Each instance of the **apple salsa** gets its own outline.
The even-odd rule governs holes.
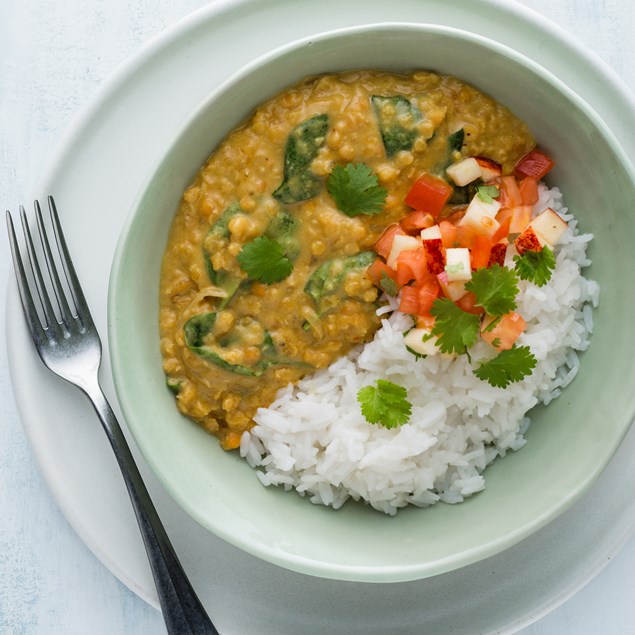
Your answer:
[[[526,125],[501,104],[458,79],[426,71],[399,74],[376,71],[361,71],[311,77],[266,101],[218,146],[184,193],[170,231],[161,269],[159,322],[164,371],[180,411],[219,437],[222,448],[235,449],[258,408],[270,405],[279,389],[331,364],[355,346],[370,341],[381,323],[377,313],[382,292],[400,296],[400,309],[415,316],[416,326],[406,337],[411,351],[421,354],[466,352],[474,336],[489,340],[500,353],[514,351],[512,333],[523,325],[508,294],[502,299],[486,290],[498,285],[513,290],[513,282],[502,265],[508,245],[515,244],[522,262],[511,274],[519,277],[549,270],[548,255],[555,231],[550,216],[529,217],[538,171],[523,166],[540,165],[540,154]],[[462,326],[448,330],[443,325],[455,322]]]
[[[527,346],[517,347],[515,342],[527,325],[523,317],[515,311],[519,280],[528,280],[541,287],[548,282],[555,267],[554,247],[561,239],[568,225],[554,210],[548,207],[534,216],[532,212],[538,200],[538,182],[555,164],[550,157],[538,149],[532,149],[515,166],[514,174],[504,176],[500,165],[485,157],[467,157],[449,166],[445,172],[455,187],[467,187],[471,193],[468,205],[447,206],[455,190],[446,180],[426,173],[414,182],[405,200],[414,210],[386,229],[374,247],[379,257],[369,268],[368,274],[375,284],[389,295],[399,297],[399,310],[414,317],[417,325],[404,335],[406,346],[414,355],[465,354],[480,338],[499,353],[474,369],[475,376],[495,386],[504,387],[530,374],[537,361]]]

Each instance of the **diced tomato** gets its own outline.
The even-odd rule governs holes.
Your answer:
[[[498,350],[507,350],[511,348],[518,337],[526,328],[526,322],[517,312],[511,312],[501,317],[484,320],[481,334],[481,338]],[[493,327],[492,326],[493,320],[498,320]]]
[[[374,249],[376,253],[385,259],[389,256],[391,249],[394,236],[398,234],[406,235],[401,227],[397,224],[392,224],[386,228],[375,244]]]
[[[511,219],[509,231],[510,234],[518,234],[522,232],[531,220],[531,206],[520,205],[511,209]]]
[[[469,291],[459,299],[456,303],[459,308],[466,312],[474,314],[480,314],[484,313],[484,309],[480,306],[476,306],[477,297],[475,293]]]
[[[424,211],[431,214],[436,217],[441,211],[447,202],[453,192],[453,188],[447,183],[439,178],[428,174],[424,174],[415,181],[405,198],[405,203],[416,210]]]
[[[444,271],[437,275],[437,279],[443,293],[443,295],[454,302],[457,302],[461,297],[467,293],[464,281],[448,281],[448,275],[446,271]]]
[[[438,282],[433,278],[426,278],[426,279],[404,287],[401,292],[401,297],[399,310],[405,313],[418,316],[422,316],[425,320],[430,314],[430,310],[434,301],[439,297],[440,289]]]
[[[475,235],[474,231],[471,227],[467,226],[457,226],[457,233],[455,239],[454,247],[462,247],[470,249],[472,248]]]
[[[439,226],[442,236],[442,243],[444,248],[454,248],[459,247],[472,248],[474,237],[474,231],[469,226],[459,225],[455,225],[447,221],[440,221]]]
[[[521,180],[518,187],[522,198],[522,205],[526,205],[531,206],[538,202],[539,196],[537,183],[539,182],[535,178],[528,176]]]
[[[367,275],[375,286],[381,287],[381,283],[384,275],[388,276],[392,281],[397,282],[397,272],[393,269],[389,267],[381,259],[377,258],[367,269]]]
[[[426,260],[423,247],[415,249],[410,249],[402,251],[399,255],[396,261],[397,281],[398,285],[404,285],[413,280],[421,280],[427,275]]]
[[[433,226],[435,223],[433,216],[426,212],[419,210],[415,210],[402,218],[399,223],[401,227],[406,233],[414,235],[418,234],[423,229]]]
[[[516,180],[513,176],[503,176],[492,181],[499,189],[500,193],[498,200],[501,204],[501,208],[511,208],[522,204],[522,199]]]
[[[439,223],[439,227],[442,237],[442,241],[443,247],[448,248],[453,247],[456,240],[457,230],[457,226],[450,222],[444,220]]]
[[[439,297],[440,289],[439,285],[436,279],[432,278],[428,278],[417,284],[418,292],[418,299],[419,305],[417,315],[429,315],[433,302]]]
[[[502,223],[499,219],[500,226],[492,236],[491,239],[492,243],[496,243],[505,238],[510,234],[511,219],[512,221],[511,214],[502,221]],[[498,215],[497,218],[498,221]]]
[[[507,221],[511,222],[512,210],[511,208],[501,208],[495,217],[498,222],[503,226]]]
[[[412,315],[417,315],[419,312],[419,292],[417,288],[413,286],[406,286],[401,289],[401,294],[399,310],[404,313]]]
[[[519,160],[514,169],[515,173],[521,177],[532,177],[538,180],[542,179],[556,164],[547,154],[535,148]]]
[[[492,247],[492,241],[487,235],[475,235],[474,237],[472,250],[470,250],[471,264],[473,270],[484,267],[487,267],[489,260]]]

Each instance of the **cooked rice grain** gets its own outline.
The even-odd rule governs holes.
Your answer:
[[[395,310],[399,301],[391,297],[378,312],[384,319],[373,341],[356,349],[324,370],[280,391],[271,407],[258,410],[255,427],[243,435],[240,451],[264,485],[279,485],[309,497],[312,503],[341,507],[349,498],[365,501],[377,510],[390,514],[409,504],[425,507],[440,501],[456,504],[485,487],[483,471],[492,460],[523,447],[529,422],[527,412],[538,403],[548,404],[574,379],[579,367],[577,351],[586,350],[593,325],[592,308],[599,303],[599,284],[581,276],[581,268],[589,264],[585,249],[593,236],[577,234],[577,222],[562,203],[560,191],[542,186],[534,214],[551,205],[570,225],[557,249],[556,269],[549,283],[541,288],[521,280],[517,307],[528,323],[517,344],[529,346],[539,362],[531,376],[502,390],[476,378],[465,355],[452,359],[436,356],[418,360],[406,350],[402,334],[412,326],[411,318]],[[358,390],[382,377],[406,387],[413,412],[408,423],[394,430],[366,423],[357,401]],[[474,360],[491,355],[489,347],[480,341],[471,351]],[[508,264],[512,264],[513,253],[508,253]]]

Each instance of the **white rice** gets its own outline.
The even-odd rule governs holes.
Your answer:
[[[493,460],[525,445],[524,434],[529,425],[528,411],[538,403],[548,404],[573,380],[579,368],[577,351],[586,350],[593,327],[592,310],[599,302],[599,285],[581,276],[581,268],[589,264],[585,249],[592,236],[578,234],[576,221],[562,203],[560,191],[540,186],[540,199],[534,208],[534,215],[549,206],[559,213],[570,225],[556,249],[556,269],[549,283],[541,288],[521,280],[517,311],[527,320],[527,327],[517,344],[529,346],[538,362],[532,374],[520,382],[511,384],[505,389],[494,387],[474,376],[471,364],[464,355],[451,359],[439,355],[417,360],[404,346],[402,333],[412,327],[412,318],[394,310],[398,300],[387,298],[388,305],[379,310],[383,323],[372,342],[357,348],[325,369],[280,391],[271,407],[258,410],[255,427],[242,436],[240,451],[264,485],[279,485],[309,497],[312,502],[339,508],[350,498],[365,501],[376,509],[391,515],[408,504],[427,506],[437,502],[458,503],[486,486],[482,471]],[[408,423],[394,430],[366,423],[357,401],[357,391],[383,377],[406,388],[413,412]],[[480,342],[470,351],[473,359],[492,355],[487,344]]]

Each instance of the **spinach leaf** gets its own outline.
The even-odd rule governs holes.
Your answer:
[[[321,180],[310,170],[310,166],[324,143],[329,124],[328,115],[320,113],[302,122],[292,130],[288,137],[285,150],[283,183],[272,193],[274,197],[282,203],[290,204],[310,199],[317,195],[321,186]]]
[[[191,317],[183,327],[186,344],[190,350],[204,359],[229,372],[245,376],[259,377],[270,367],[277,365],[291,365],[305,367],[310,367],[309,364],[286,359],[278,355],[272,338],[269,332],[265,330],[262,344],[260,345],[261,356],[258,362],[252,366],[246,366],[229,362],[223,355],[230,345],[236,346],[241,344],[240,334],[234,329],[221,340],[217,340],[213,335],[212,331],[216,320],[217,312],[208,312]]]
[[[248,376],[261,376],[275,361],[275,348],[270,334],[266,331],[261,348],[261,358],[253,367],[230,363],[222,355],[224,346],[212,336],[212,332],[217,315],[214,311],[194,316],[185,323],[184,327],[185,342],[189,349],[204,359],[213,363],[223,369],[238,374]]]
[[[266,230],[264,235],[271,239],[276,241],[282,248],[284,255],[292,261],[296,259],[300,252],[301,247],[296,235],[299,226],[299,222],[296,217],[286,211],[280,210],[270,222]]]
[[[450,155],[455,151],[460,152],[462,148],[464,143],[465,133],[463,127],[448,136],[447,142],[448,148],[448,152]]]
[[[304,288],[305,292],[314,300],[319,315],[336,307],[338,297],[344,297],[342,286],[347,274],[354,271],[361,271],[370,265],[377,258],[373,251],[365,251],[349,257],[339,257],[326,261],[315,270],[309,278]]]
[[[385,96],[373,95],[371,99],[387,156],[390,157],[402,150],[411,150],[417,135],[416,125],[422,118],[421,112],[408,99],[401,95]]]
[[[203,242],[203,255],[207,273],[210,280],[214,285],[226,291],[228,295],[219,301],[218,309],[223,309],[229,304],[240,287],[243,283],[248,284],[248,282],[231,272],[222,270],[219,271],[215,270],[212,264],[211,254],[208,248],[209,241],[227,240],[231,237],[228,225],[232,218],[243,212],[238,202],[234,202],[224,210],[218,219],[210,228]]]

